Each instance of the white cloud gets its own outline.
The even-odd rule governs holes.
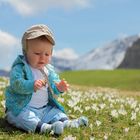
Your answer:
[[[0,59],[1,57],[0,62],[0,69],[5,69],[9,70],[11,66],[12,63],[17,56],[17,55],[20,51],[21,47],[20,49],[19,44],[20,44],[18,39],[10,34],[1,30],[0,31]]]
[[[70,1],[66,0],[13,0],[15,1],[11,0],[3,0],[1,1],[9,4],[13,7],[22,15],[26,16],[33,15],[39,12],[40,11],[45,11],[49,9],[50,8],[61,8],[65,9],[78,8],[84,8],[89,7],[90,3],[91,0],[68,0]]]
[[[0,69],[10,70],[10,68],[13,62],[19,53],[20,55],[21,53],[21,49],[22,51],[21,47],[20,40],[14,36],[8,33],[1,30],[0,31],[0,59],[1,57],[0,62]],[[75,53],[73,49],[69,48],[65,48],[63,49],[58,51],[54,51],[54,54],[52,55],[59,57],[59,58],[70,59],[74,59],[78,58],[78,54]]]
[[[76,54],[76,53],[73,49],[69,48],[65,48],[63,49],[58,51],[54,51],[53,55],[56,57],[62,58],[65,59],[74,59],[78,58],[78,54]]]
[[[17,39],[13,36],[8,33],[4,32],[5,31],[0,30],[0,45],[3,46],[7,47],[15,45],[17,43]]]

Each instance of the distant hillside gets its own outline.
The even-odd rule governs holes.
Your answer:
[[[131,47],[127,49],[125,56],[122,62],[119,66],[118,68],[128,68],[139,69],[140,67],[140,39],[136,40],[138,41],[135,41]]]
[[[94,49],[84,55],[79,57],[78,59],[72,60],[67,60],[59,58],[53,58],[53,63],[55,67],[58,71],[71,70],[83,70],[102,69],[107,69],[109,70],[118,68],[128,54],[127,50],[131,50],[132,46],[133,46],[135,41],[139,40],[140,36],[138,35],[133,35],[135,36],[124,37],[126,38],[117,39],[109,43],[102,47]],[[131,57],[128,59],[127,60],[128,64],[129,62],[131,63],[135,61],[136,61],[140,60],[140,58],[139,56],[137,51],[133,51],[134,55],[133,53],[133,58]],[[137,57],[134,57],[135,55],[135,53],[137,53]],[[126,65],[123,64],[123,68],[125,68]],[[138,65],[138,61],[137,63],[135,62],[135,65]],[[130,59],[134,59],[130,62],[131,61]],[[134,67],[138,67],[140,66],[136,66]],[[130,53],[129,56],[131,55]],[[137,43],[139,43],[138,41]],[[132,50],[134,50],[133,48]],[[127,68],[129,68],[128,66]]]
[[[4,70],[0,70],[0,76],[2,76],[9,77],[10,73],[9,72]]]
[[[51,64],[55,66],[55,70],[59,72],[59,71],[72,70],[73,62],[72,60],[64,59],[56,57],[53,57],[52,59],[52,63]]]

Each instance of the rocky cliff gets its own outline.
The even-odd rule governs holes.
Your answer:
[[[140,39],[138,39],[138,40],[134,42],[132,46],[127,49],[125,56],[123,60],[119,66],[117,67],[120,68],[124,68],[129,69],[130,68],[139,69],[140,67]]]

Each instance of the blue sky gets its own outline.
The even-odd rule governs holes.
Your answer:
[[[140,0],[38,0],[0,0],[0,49],[3,51],[0,51],[1,58],[0,69],[9,69],[13,61],[17,55],[21,50],[20,40],[25,30],[32,25],[40,23],[46,24],[52,29],[55,36],[56,42],[55,50],[54,51],[54,55],[66,57],[71,58],[75,58],[88,52],[95,48],[100,47],[109,42],[115,39],[133,35],[140,33]]]

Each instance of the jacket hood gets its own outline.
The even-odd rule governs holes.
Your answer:
[[[26,63],[25,56],[21,55],[18,55],[18,56],[15,60],[12,66],[13,67],[18,64],[25,64]]]

